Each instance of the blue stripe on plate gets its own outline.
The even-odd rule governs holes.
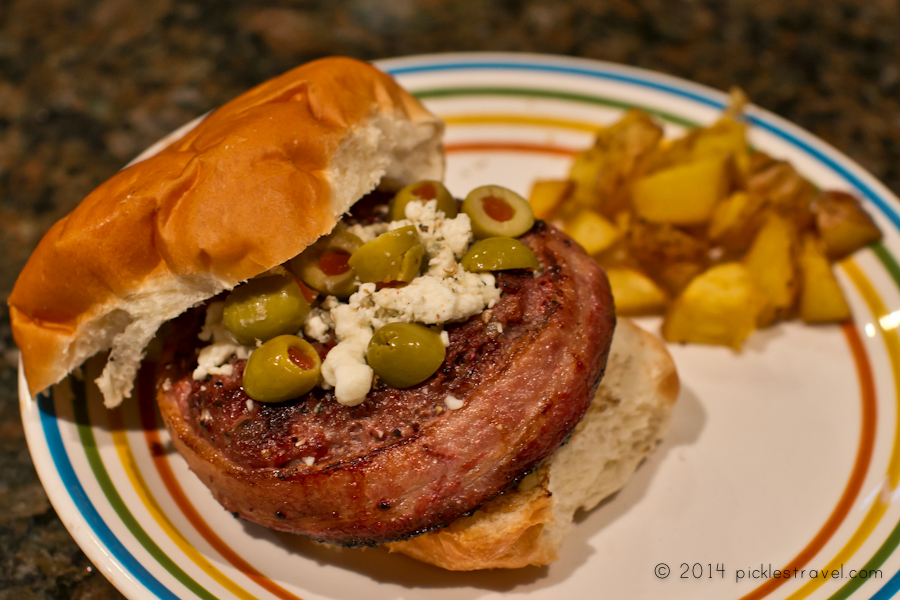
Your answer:
[[[112,559],[119,562],[121,568],[159,598],[169,600],[179,600],[177,596],[163,585],[148,571],[140,564],[113,533],[94,507],[79,480],[69,459],[62,440],[57,420],[52,393],[38,395],[38,405],[41,423],[54,464],[62,482],[85,521],[92,530],[95,538],[107,548]]]
[[[637,85],[669,93],[696,101],[701,104],[720,109],[725,108],[725,103],[711,96],[722,92],[711,92],[707,96],[687,89],[642,78],[638,75],[628,75],[604,70],[600,67],[593,68],[557,65],[499,61],[481,62],[461,61],[444,63],[391,68],[386,71],[393,75],[399,75],[435,71],[478,69],[493,69],[543,71],[594,77]],[[819,150],[786,131],[762,118],[749,116],[750,122],[802,149],[826,165],[849,181],[887,216],[896,228],[900,231],[900,216],[889,203],[849,170]]]

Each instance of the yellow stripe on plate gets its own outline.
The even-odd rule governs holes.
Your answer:
[[[198,566],[209,576],[237,597],[243,600],[256,600],[256,596],[249,593],[216,568],[198,551],[183,536],[164,513],[151,493],[139,470],[123,427],[121,407],[110,411],[110,428],[115,446],[124,469],[133,487],[139,496],[145,507],[157,523],[180,549]]]
[[[894,434],[894,443],[886,477],[889,489],[876,496],[872,506],[851,538],[835,556],[823,569],[827,571],[838,569],[852,557],[872,533],[884,515],[890,503],[891,496],[900,481],[900,408],[898,408]],[[862,296],[874,318],[874,327],[880,331],[885,344],[894,375],[894,384],[898,407],[900,407],[900,338],[896,328],[885,329],[882,325],[882,319],[890,314],[878,292],[853,259],[847,259],[840,264]],[[819,578],[810,580],[793,594],[786,600],[800,600],[807,597],[830,579]]]

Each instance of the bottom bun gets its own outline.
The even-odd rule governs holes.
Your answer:
[[[403,541],[387,544],[388,549],[446,569],[458,571],[545,565],[556,560],[564,536],[571,530],[573,518],[578,508],[590,510],[602,500],[620,489],[664,434],[679,391],[679,382],[673,361],[662,342],[627,319],[619,319],[614,335],[604,378],[586,415],[576,428],[569,442],[558,450],[540,469],[523,479],[516,490],[494,498],[471,516],[458,519],[443,529]]]

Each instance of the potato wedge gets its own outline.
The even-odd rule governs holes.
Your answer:
[[[861,206],[857,198],[842,192],[833,191],[821,193],[814,201],[813,207],[816,217],[816,225],[824,243],[827,255],[832,261],[840,260],[860,249],[881,239],[882,235],[872,219]]]
[[[708,242],[668,224],[658,224],[641,221],[634,221],[627,236],[627,242],[630,254],[642,264],[651,269],[678,262],[690,262],[703,264],[707,259],[709,248]]]
[[[732,262],[712,267],[694,279],[672,304],[667,312],[662,328],[663,338],[673,342],[687,342],[726,345],[738,350],[746,338],[756,327],[757,319],[767,302],[766,296],[759,289],[747,268],[740,263]]]
[[[601,252],[609,248],[617,241],[620,236],[619,230],[609,221],[593,210],[584,209],[572,219],[564,223],[563,230],[585,248],[586,253],[593,255]]]
[[[654,279],[670,293],[675,296],[681,293],[690,282],[708,267],[705,263],[685,261],[682,261],[669,264],[662,265],[652,270],[651,274]]]
[[[644,157],[656,149],[662,137],[662,130],[644,111],[632,110],[616,123],[599,131],[592,147],[576,155],[568,177],[576,183],[572,199],[580,205],[594,208],[609,218],[628,206],[629,181],[637,165],[643,161]]]
[[[746,125],[729,117],[724,117],[711,126],[700,130],[693,143],[693,156],[698,157],[721,155],[730,155],[735,157],[749,153],[746,138]]]
[[[777,321],[788,317],[795,303],[799,287],[799,280],[796,263],[797,247],[797,235],[794,223],[772,211],[742,261],[768,300],[764,310],[760,313],[758,325],[763,328]]]
[[[632,200],[636,214],[650,222],[667,223],[678,225],[690,225],[703,223],[709,220],[718,201],[725,197],[729,182],[727,156],[714,155],[653,173],[636,181],[632,191]]]
[[[648,277],[635,269],[625,268],[609,268],[606,272],[611,288],[615,304],[616,314],[623,316],[635,316],[655,314],[662,314],[668,300],[667,294]]]
[[[851,312],[825,253],[824,244],[814,234],[806,234],[803,238],[799,262],[802,278],[799,306],[800,317],[805,323],[814,324],[846,321],[850,319]]]
[[[814,186],[804,178],[787,162],[774,160],[757,152],[753,160],[754,165],[746,183],[747,192],[763,197],[768,205],[791,220],[799,231],[810,229],[814,223],[814,216],[811,208],[811,204],[816,191]]]
[[[745,250],[749,247],[764,221],[763,214],[765,203],[761,196],[743,191],[736,191],[716,206],[708,226],[707,235],[714,244],[720,245],[733,252],[739,252]]]
[[[551,218],[556,210],[571,193],[574,185],[571,180],[537,180],[533,184],[529,199],[535,218],[545,220]]]

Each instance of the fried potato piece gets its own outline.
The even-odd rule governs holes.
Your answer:
[[[787,162],[774,160],[762,153],[756,152],[751,158],[751,168],[746,183],[746,191],[764,198],[768,206],[793,221],[798,231],[810,229],[814,223],[814,216],[810,206],[816,191],[814,186],[804,178]]]
[[[571,180],[537,180],[533,184],[529,199],[535,218],[539,219],[546,220],[552,217],[557,209],[566,199],[572,192],[574,185]]]
[[[709,243],[704,239],[693,236],[688,233],[669,224],[656,224],[638,220],[632,224],[627,236],[627,242],[630,254],[638,261],[651,269],[679,262],[689,262],[702,264],[708,259]]]
[[[813,206],[816,217],[816,225],[824,243],[827,255],[832,260],[841,260],[861,248],[880,240],[882,235],[872,219],[861,206],[856,198],[843,192],[829,191],[820,194],[815,200]]]
[[[687,285],[707,267],[706,263],[684,261],[662,265],[652,271],[653,278],[658,282],[669,292],[674,296],[680,294]]]
[[[845,321],[850,319],[851,312],[825,253],[822,241],[812,234],[806,234],[803,238],[799,261],[802,278],[802,285],[799,302],[799,311],[801,319],[807,323],[813,324]]]
[[[620,236],[619,230],[609,221],[593,210],[587,209],[581,211],[572,219],[564,223],[563,230],[583,247],[587,253],[592,255],[597,254],[609,248],[617,241]]]
[[[666,315],[662,329],[663,337],[670,342],[687,342],[726,345],[738,350],[746,338],[756,327],[757,319],[767,302],[766,296],[759,289],[747,268],[740,263],[732,262],[712,267],[694,279],[671,305]]]
[[[708,221],[717,202],[726,196],[729,182],[727,166],[728,157],[723,155],[712,155],[650,174],[637,180],[633,185],[632,200],[635,211],[638,216],[652,222],[686,225],[700,224]]]
[[[795,303],[799,287],[796,259],[798,249],[796,228],[792,222],[772,211],[742,261],[767,299],[767,304],[759,316],[758,326],[767,327],[777,321],[788,317]]]
[[[577,154],[570,171],[569,177],[575,184],[574,198],[577,203],[594,208],[610,219],[618,212],[628,207],[629,181],[638,164],[657,147],[662,137],[662,129],[643,111],[631,110],[618,122],[598,132],[594,145],[586,151]]]
[[[715,244],[720,245],[733,252],[741,252],[749,247],[764,221],[764,211],[765,201],[761,196],[743,191],[736,191],[716,206],[709,223],[707,234],[710,240]]]
[[[606,269],[606,273],[610,284],[615,304],[616,314],[622,316],[636,316],[662,313],[668,301],[668,296],[653,280],[635,269],[618,267]]]

